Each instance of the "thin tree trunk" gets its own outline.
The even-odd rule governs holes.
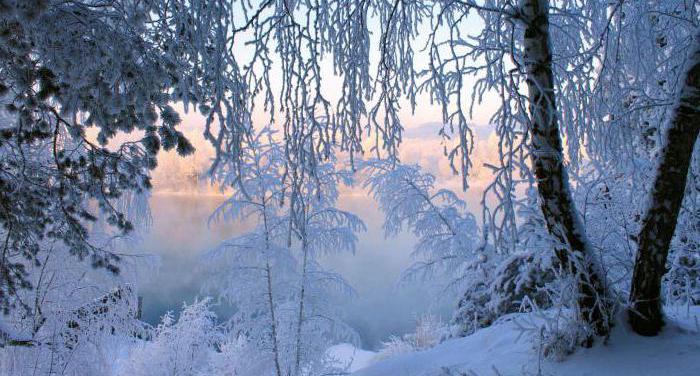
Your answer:
[[[529,100],[531,147],[531,156],[541,202],[541,207],[549,233],[565,246],[555,252],[562,266],[576,278],[578,291],[578,308],[580,317],[588,323],[596,335],[603,336],[609,334],[609,298],[603,277],[595,261],[570,192],[567,172],[563,163],[564,158],[558,123],[552,66],[552,56],[549,31],[548,11],[549,7],[548,0],[524,0],[521,17],[526,25],[524,39],[524,56],[529,94]],[[586,345],[591,345],[590,338]]]
[[[666,271],[666,261],[683,199],[693,151],[700,129],[700,33],[695,38],[695,49],[691,57],[682,90],[670,121],[651,193],[649,205],[643,221],[639,237],[638,250],[632,280],[632,285],[630,298],[629,321],[634,331],[641,335],[650,336],[658,334],[664,325],[661,298],[661,281]]]
[[[302,341],[302,328],[304,320],[305,296],[305,289],[308,258],[308,245],[305,230],[302,236],[302,248],[303,252],[302,269],[299,303],[298,317],[296,337],[295,369],[294,375],[300,375]]]
[[[273,345],[274,360],[276,371],[277,376],[282,376],[281,368],[279,358],[279,349],[277,337],[277,324],[275,312],[273,295],[272,290],[272,286],[270,265],[268,260],[266,263],[266,267],[268,295],[268,301],[271,317],[271,330],[271,334]]]
[[[271,333],[273,348],[274,362],[277,376],[282,376],[282,374],[279,357],[279,349],[277,331],[277,323],[273,296],[272,283],[271,268],[269,260],[270,244],[269,235],[270,231],[268,226],[266,201],[263,197],[263,215],[265,235],[265,245],[267,254],[266,255],[266,277],[267,287],[268,303],[270,311],[271,321]]]

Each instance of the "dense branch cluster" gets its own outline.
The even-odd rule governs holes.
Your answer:
[[[97,2],[67,2],[37,1],[5,4],[0,20],[0,86],[3,105],[0,175],[0,214],[2,245],[0,261],[0,305],[5,312],[17,302],[11,299],[19,288],[32,288],[32,283],[27,278],[26,264],[38,263],[41,251],[55,246],[65,247],[80,259],[89,258],[93,266],[119,272],[118,254],[105,249],[90,239],[90,227],[100,215],[119,233],[126,234],[134,229],[117,202],[127,192],[140,193],[150,188],[149,172],[156,166],[156,154],[160,148],[175,149],[184,156],[194,149],[177,129],[181,117],[171,106],[171,91],[180,75],[175,68],[167,64],[167,54],[150,40],[145,17],[151,8],[142,4],[125,2],[118,7],[106,7]]]

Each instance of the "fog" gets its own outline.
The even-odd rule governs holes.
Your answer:
[[[390,336],[403,334],[413,329],[416,317],[427,312],[448,318],[450,304],[434,299],[434,291],[416,286],[397,285],[402,271],[411,264],[410,252],[413,245],[413,238],[406,233],[391,239],[384,239],[381,227],[381,217],[373,201],[366,197],[352,196],[343,199],[340,206],[361,216],[366,223],[368,231],[360,235],[356,254],[338,255],[325,258],[322,262],[331,269],[344,275],[357,292],[357,297],[346,302],[341,308],[348,323],[356,329],[360,335],[364,348],[375,349]],[[242,230],[242,225],[234,223],[214,223],[208,227],[207,219],[215,207],[225,198],[221,195],[157,193],[150,199],[154,225],[143,241],[141,251],[159,256],[160,266],[156,274],[144,276],[140,292],[143,297],[143,319],[155,325],[166,311],[178,312],[183,302],[189,302],[201,294],[200,288],[207,271],[199,267],[199,258],[202,253],[224,239]],[[220,318],[225,319],[231,312],[231,307],[217,306],[216,310]]]
[[[140,245],[138,251],[159,256],[160,265],[157,271],[141,276],[140,289],[143,299],[143,319],[155,325],[166,311],[178,312],[183,303],[202,296],[202,282],[207,272],[199,266],[199,257],[221,241],[245,230],[241,223],[208,223],[209,215],[226,197],[204,179],[196,179],[204,175],[211,152],[198,134],[193,132],[188,135],[199,147],[194,157],[180,158],[165,152],[159,159],[159,165],[154,174],[155,189],[150,201],[154,223]],[[399,335],[412,331],[417,317],[427,313],[437,315],[447,322],[456,302],[456,297],[439,299],[440,293],[427,281],[418,285],[398,285],[401,274],[412,263],[411,254],[415,240],[410,234],[404,233],[386,240],[381,229],[383,218],[374,202],[361,187],[353,187],[340,196],[339,206],[358,215],[365,221],[367,232],[360,234],[356,254],[337,255],[321,260],[324,265],[343,275],[357,292],[357,297],[346,302],[341,308],[348,323],[359,332],[363,348],[376,349],[392,335]],[[438,126],[431,123],[409,129],[401,149],[404,162],[417,163],[438,177],[438,185],[442,188],[449,188],[461,194],[474,213],[478,213],[482,190],[489,177],[477,168],[472,173],[469,192],[461,192],[460,178],[453,175],[441,153],[442,147],[434,133]],[[475,167],[480,166],[490,155],[487,147],[475,155]],[[220,305],[214,308],[220,319],[225,320],[233,308]],[[480,142],[488,144],[490,133],[482,131],[478,134]]]

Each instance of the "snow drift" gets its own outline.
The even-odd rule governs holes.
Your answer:
[[[644,375],[687,376],[700,374],[700,306],[689,310],[669,310],[669,321],[663,333],[656,337],[642,337],[634,334],[624,322],[618,322],[606,344],[599,344],[590,349],[583,349],[561,361],[544,359],[539,355],[539,329],[544,321],[532,314],[514,314],[506,316],[490,327],[482,329],[467,337],[448,340],[426,351],[398,355],[355,372],[354,376],[449,376],[540,375],[595,376]]]

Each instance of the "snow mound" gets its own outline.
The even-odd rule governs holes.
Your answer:
[[[617,325],[607,345],[600,344],[590,349],[582,349],[560,362],[542,359],[538,356],[536,336],[537,331],[522,330],[537,325],[539,319],[530,314],[516,314],[507,316],[492,326],[482,329],[467,337],[449,340],[425,351],[403,354],[376,363],[353,374],[359,376],[497,376],[523,375],[610,376],[632,375],[695,376],[700,375],[700,306],[689,312],[670,311],[666,330],[659,337],[642,337],[635,334],[622,322]]]
[[[341,368],[347,368],[349,372],[354,372],[368,366],[376,355],[375,352],[359,349],[351,344],[343,343],[330,347],[327,351],[328,355],[336,361]]]

